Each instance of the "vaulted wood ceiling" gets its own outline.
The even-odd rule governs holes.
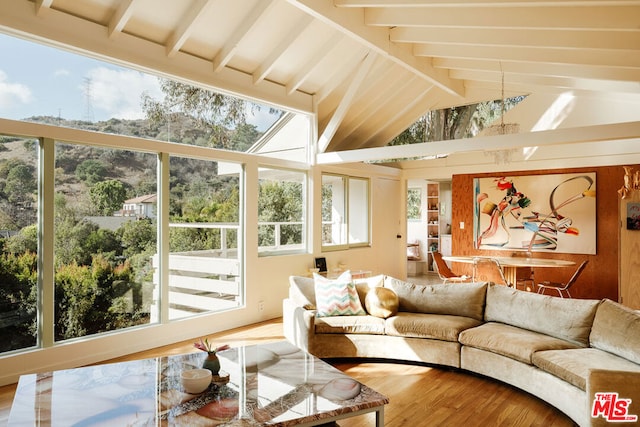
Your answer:
[[[0,3],[0,31],[60,47],[143,70],[298,111],[316,113],[319,125],[318,142],[320,152],[383,146],[428,110],[500,98],[503,74],[506,96],[568,90],[589,94],[637,95],[640,91],[640,1],[626,0],[184,0],[5,0]]]

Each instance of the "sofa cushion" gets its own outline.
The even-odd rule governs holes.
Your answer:
[[[367,292],[365,299],[365,309],[370,315],[381,318],[387,318],[396,314],[399,306],[399,300],[397,295],[391,288],[378,287],[374,287]]]
[[[577,344],[583,347],[587,347],[589,342],[589,336],[599,300],[566,299],[518,290],[499,285],[490,285],[487,289],[485,320],[489,322],[498,322],[515,326],[548,335]]]
[[[362,307],[355,285],[352,280],[350,271],[346,271],[340,275],[337,279],[332,280],[315,273],[314,278],[316,301],[317,317],[354,315],[355,316],[366,315],[366,313]]]
[[[500,323],[494,323],[492,322],[473,328],[465,330],[460,333],[459,340],[463,345],[470,346],[502,355],[527,364],[532,364],[532,357],[535,352],[545,350],[556,350],[563,349],[578,348],[578,346],[567,341],[546,335],[513,326]]]
[[[598,308],[595,316],[590,337],[590,343],[592,347],[598,348],[628,359],[640,365],[640,312],[636,311],[610,300],[604,299]]]
[[[315,286],[314,279],[310,277],[294,276],[289,276],[289,297],[296,305],[309,310],[315,310],[316,307],[315,302]]]
[[[362,305],[364,306],[365,302],[366,296],[370,290],[378,287],[382,287],[384,283],[384,275],[380,275],[372,276],[372,277],[353,279]]]
[[[314,330],[316,334],[365,334],[380,335],[385,333],[385,323],[383,319],[372,316],[333,316],[329,317],[320,317],[315,319],[315,328]]]
[[[436,339],[440,340],[457,342],[461,331],[480,325],[482,321],[467,317],[446,315],[403,312],[399,312],[397,315],[387,319],[385,329],[387,335],[407,337]]]
[[[451,315],[468,317],[479,320],[483,319],[486,285],[481,283],[459,284],[445,284],[423,285],[409,283],[386,275],[383,286],[393,289],[399,297],[399,312],[427,313]]]
[[[640,365],[635,364],[623,358],[607,352],[594,348],[582,348],[578,349],[541,351],[534,354],[532,359],[535,366],[564,380],[585,391],[590,369],[602,369],[621,370],[635,372],[640,372]]]

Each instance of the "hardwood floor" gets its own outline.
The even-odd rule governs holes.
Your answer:
[[[390,403],[385,410],[385,427],[446,426],[537,426],[562,427],[575,425],[568,417],[544,402],[520,390],[493,380],[453,370],[416,365],[351,360],[347,361],[338,360],[330,362],[339,369],[365,384],[389,397]],[[256,344],[283,340],[281,319],[270,321],[212,335],[209,338],[217,343],[234,346]],[[193,352],[193,341],[190,340],[108,361],[114,362]],[[0,427],[7,424],[16,384],[0,387]],[[339,421],[340,427],[367,427],[375,425],[373,413]]]

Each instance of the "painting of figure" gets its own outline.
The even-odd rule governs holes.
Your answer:
[[[501,176],[489,178],[475,178],[474,183],[474,225],[475,247],[479,249],[506,250],[515,251],[596,254],[596,173],[579,173],[577,174],[558,174],[519,176]]]

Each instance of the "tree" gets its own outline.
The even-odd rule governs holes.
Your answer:
[[[265,180],[260,182],[258,205],[258,218],[259,222],[278,222],[285,223],[302,221],[303,214],[302,197],[303,188],[301,183],[297,182],[289,182],[269,181]],[[302,230],[300,226],[295,224],[282,224],[280,232],[280,241],[282,245],[300,243],[302,240]],[[270,227],[261,227],[259,235],[259,246],[265,246],[273,243],[275,240],[273,235],[274,229]]]
[[[246,152],[260,137],[260,133],[255,125],[247,124],[239,124],[236,128],[232,135],[232,146],[238,151]]]
[[[142,254],[149,256],[155,253],[157,236],[156,223],[149,219],[143,219],[135,220],[125,222],[116,232],[120,237],[120,241],[124,249],[123,255],[128,258],[138,254]]]
[[[97,160],[89,159],[79,164],[75,170],[75,174],[78,179],[87,183],[88,185],[92,185],[104,179],[107,173],[107,166],[102,162]]]
[[[11,158],[0,163],[0,198],[6,199],[11,206],[23,209],[29,209],[35,198],[35,193],[37,189],[37,181],[35,175],[35,166],[17,158]]]
[[[18,255],[29,252],[33,253],[37,253],[38,242],[37,237],[37,233],[38,229],[36,224],[35,224],[22,228],[19,233],[6,239],[5,246],[6,252],[12,253]]]
[[[209,130],[212,136],[212,146],[218,148],[230,148],[231,139],[228,130],[246,122],[247,108],[254,109],[260,108],[254,104],[250,104],[241,99],[225,95],[204,89],[166,79],[159,79],[164,98],[162,101],[158,101],[145,94],[142,100],[142,107],[148,119],[153,123],[171,123],[172,117],[178,117],[182,114],[194,118],[199,125]]]
[[[390,142],[389,145],[402,145],[434,141],[441,141],[473,137],[500,117],[502,113],[502,100],[497,100],[445,109],[430,111],[421,117],[408,128]],[[524,97],[519,96],[504,100],[504,106],[505,112],[522,101]]]
[[[22,204],[30,202],[33,200],[33,194],[37,187],[36,179],[34,174],[35,168],[31,165],[20,162],[10,169],[6,177],[5,192],[7,195],[7,199],[13,204]]]
[[[101,215],[110,216],[116,211],[122,208],[123,203],[126,199],[126,190],[124,184],[118,180],[107,180],[105,181],[98,182],[91,187],[90,192],[90,198],[94,207]]]

